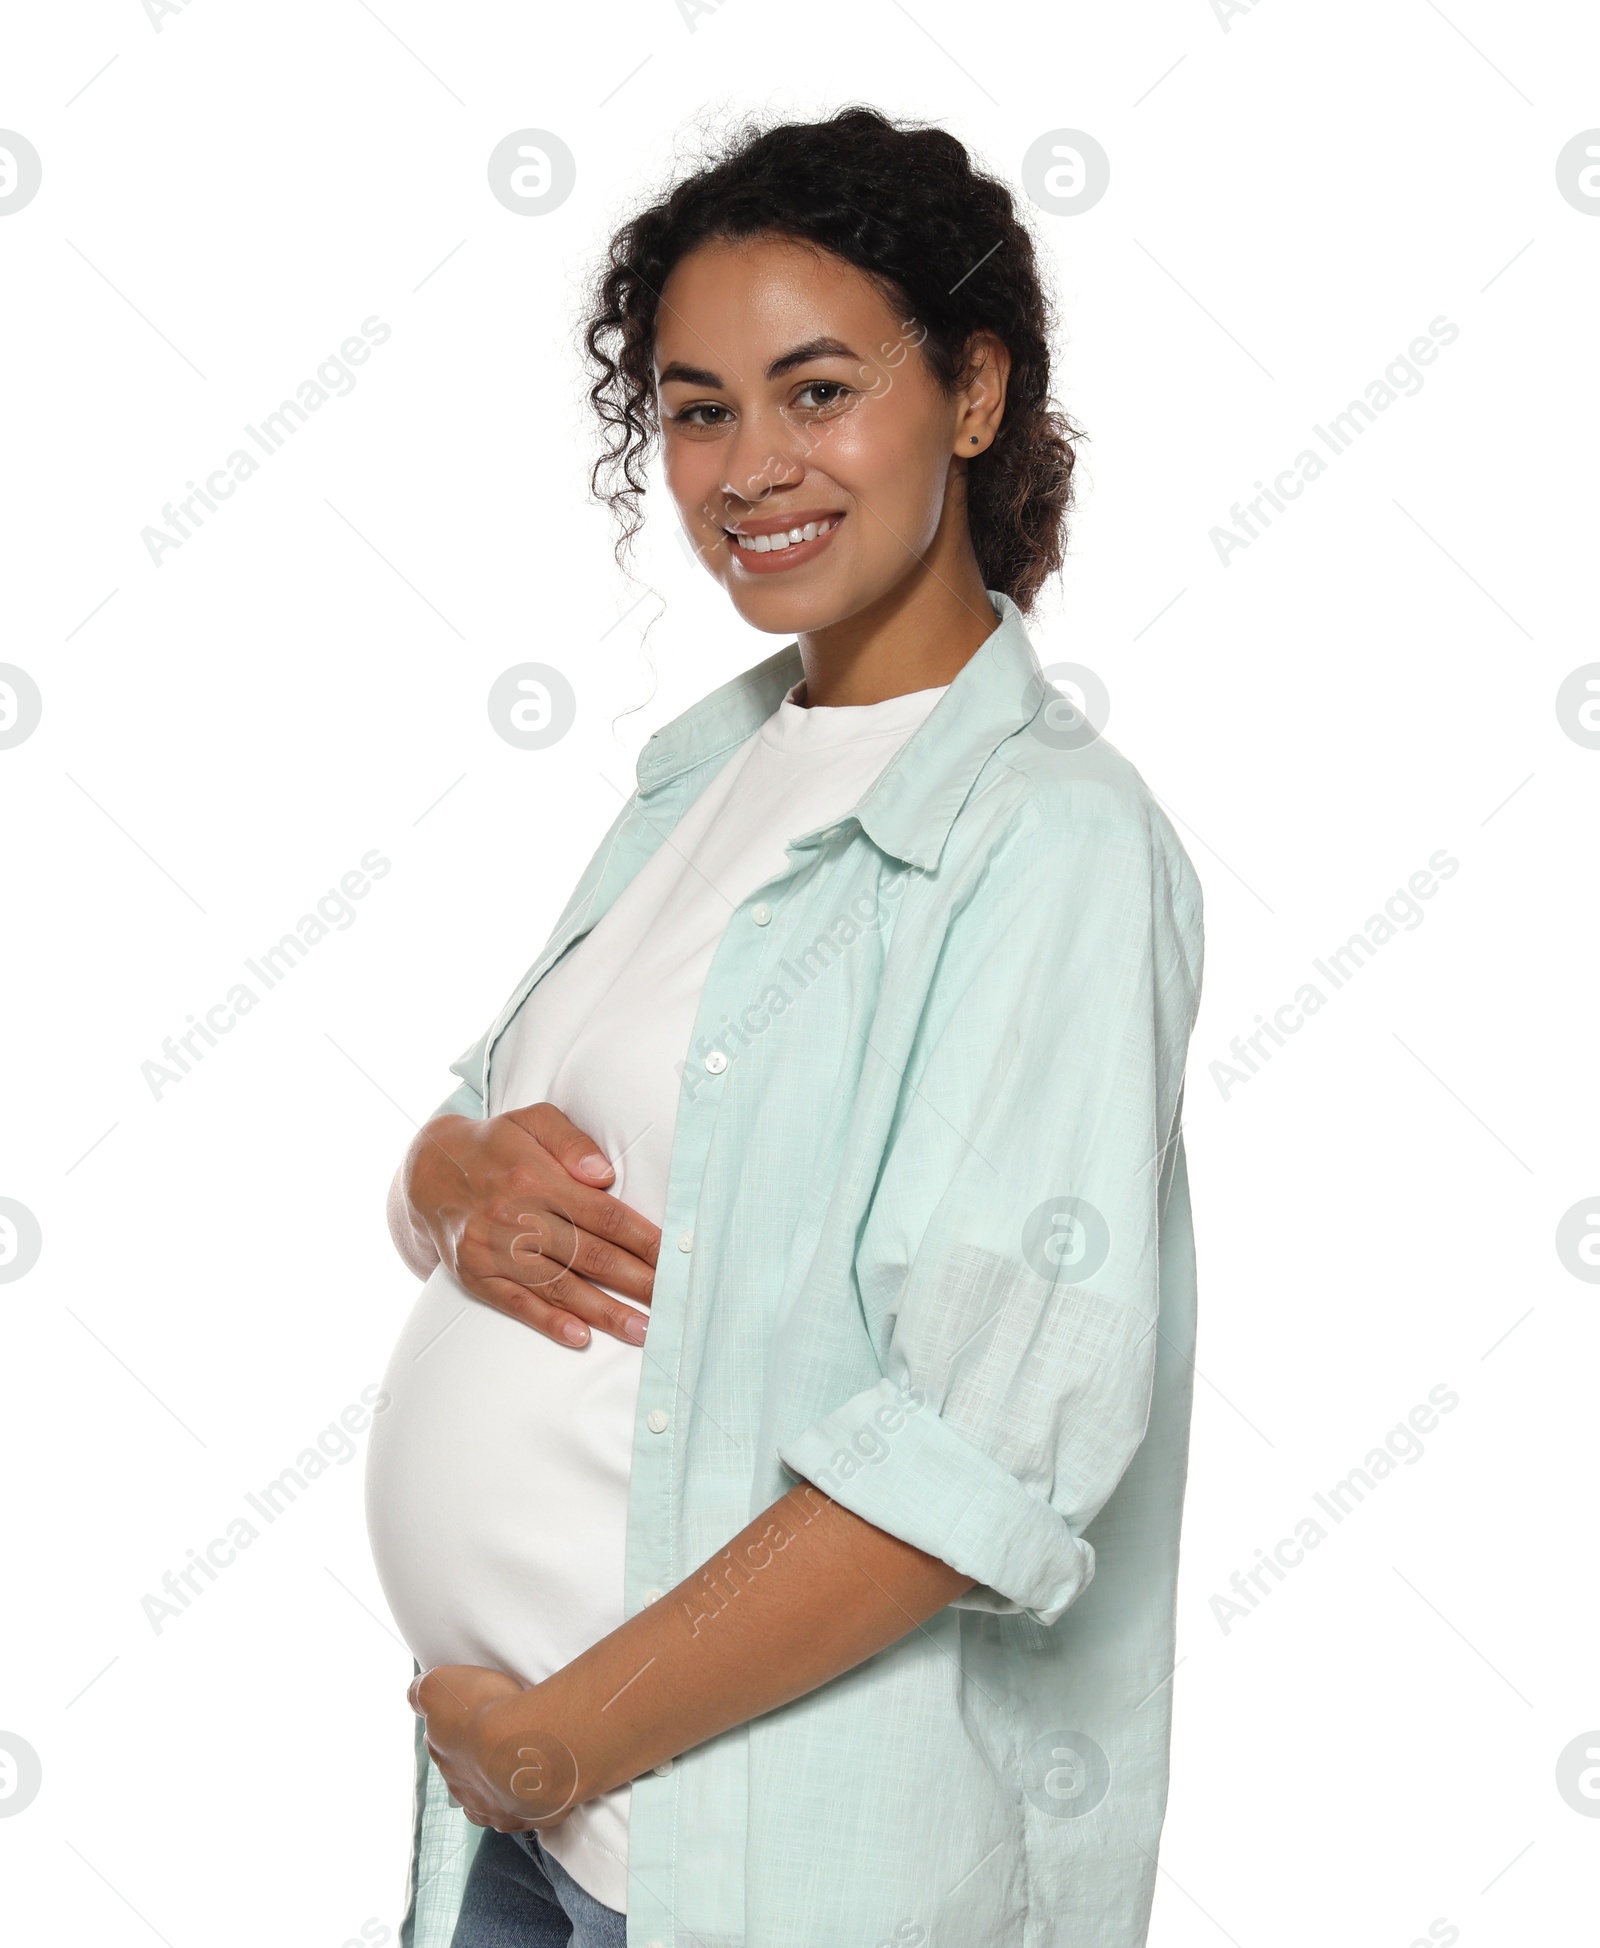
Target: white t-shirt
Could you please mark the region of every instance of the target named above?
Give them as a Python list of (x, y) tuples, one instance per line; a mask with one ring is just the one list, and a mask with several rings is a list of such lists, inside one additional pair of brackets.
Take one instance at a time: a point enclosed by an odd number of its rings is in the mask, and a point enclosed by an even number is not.
[[(392, 1404), (373, 1424), (367, 1472), (368, 1522), (378, 1573), (396, 1621), (420, 1664), (475, 1663), (538, 1683), (621, 1625), (632, 1435), (642, 1351), (597, 1331), (583, 1350), (564, 1348), (467, 1294), (441, 1267), (425, 1283), (383, 1380)], [(704, 981), (731, 914), (760, 886), (787, 869), (787, 843), (851, 811), (945, 691), (939, 686), (864, 706), (801, 708), (796, 688), (738, 749), (593, 929), (542, 979), (508, 1026), (494, 1053), (488, 1113), (550, 1100), (595, 1141), (617, 1170), (611, 1192), (657, 1225), (663, 1219), (680, 1080)], [(627, 1786), (582, 1806), (543, 1838), (551, 1852), (597, 1900), (626, 1909)]]

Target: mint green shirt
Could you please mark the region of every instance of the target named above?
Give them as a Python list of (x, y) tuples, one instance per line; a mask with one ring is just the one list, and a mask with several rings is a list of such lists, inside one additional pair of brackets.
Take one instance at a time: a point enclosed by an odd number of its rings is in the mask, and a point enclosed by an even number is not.
[[(1184, 850), (1136, 770), (1046, 685), (1014, 603), (991, 590), (999, 624), (847, 818), (792, 840), (786, 869), (732, 912), (707, 978), (685, 1064), (633, 1445), (625, 1598), (627, 1615), (684, 1581), (800, 1479), (976, 1580), (976, 1588), (861, 1667), (635, 1781), (630, 1799), (629, 1948), (1137, 1948), (1146, 1938), (1167, 1787), (1176, 1574), (1192, 1390), (1195, 1272), (1181, 1125), (1182, 1080), (1202, 974), (1201, 891)], [(437, 1110), (484, 1116), (495, 1044), (534, 985), (605, 912), (712, 777), (804, 673), (792, 642), (655, 733), (639, 758), (636, 790), (597, 849), (544, 950), (488, 1031), (452, 1067), (462, 1084)], [(448, 1948), (479, 1831), (453, 1805), (419, 1738), (417, 1800), (405, 1948)], [(709, 1631), (759, 1565), (722, 1561), (683, 1598), (693, 1628)]]

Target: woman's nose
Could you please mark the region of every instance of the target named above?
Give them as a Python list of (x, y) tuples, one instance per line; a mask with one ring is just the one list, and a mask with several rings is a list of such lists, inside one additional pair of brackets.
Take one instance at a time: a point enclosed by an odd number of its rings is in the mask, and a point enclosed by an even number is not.
[(798, 430), (780, 414), (748, 419), (740, 424), (728, 453), (722, 491), (730, 497), (754, 503), (762, 500), (777, 487), (797, 485), (805, 476), (806, 462)]

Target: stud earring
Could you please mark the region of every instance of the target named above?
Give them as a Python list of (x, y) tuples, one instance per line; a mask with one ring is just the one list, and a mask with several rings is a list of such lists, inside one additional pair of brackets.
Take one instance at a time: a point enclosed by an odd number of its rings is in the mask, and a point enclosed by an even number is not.
[(979, 444), (978, 436), (969, 436), (969, 442), (974, 445)]

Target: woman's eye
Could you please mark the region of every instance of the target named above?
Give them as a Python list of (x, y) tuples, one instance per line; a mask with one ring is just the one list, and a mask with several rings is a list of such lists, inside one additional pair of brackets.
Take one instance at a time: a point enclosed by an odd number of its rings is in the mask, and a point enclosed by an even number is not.
[[(732, 416), (727, 408), (714, 402), (706, 402), (683, 409), (672, 416), (676, 423), (697, 426), (719, 426)], [(701, 414), (719, 414), (725, 417), (714, 419), (702, 419)]]
[[(837, 405), (851, 389), (840, 382), (824, 381), (813, 381), (802, 387), (795, 397), (795, 405), (816, 410), (827, 410)], [(820, 395), (807, 402), (807, 395)]]

